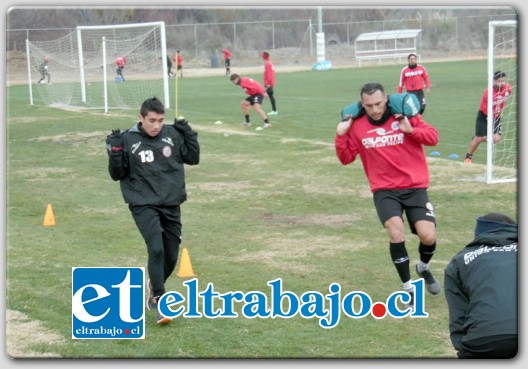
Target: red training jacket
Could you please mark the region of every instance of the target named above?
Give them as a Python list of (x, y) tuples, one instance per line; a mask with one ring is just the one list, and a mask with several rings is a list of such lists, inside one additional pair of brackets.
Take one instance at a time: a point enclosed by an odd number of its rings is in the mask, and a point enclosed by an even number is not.
[(118, 66), (120, 67), (124, 67), (127, 61), (126, 57), (116, 57), (115, 61)]
[(177, 63), (177, 67), (178, 66), (182, 65), (183, 57), (182, 58), (181, 54), (178, 53), (174, 55), (173, 60), (173, 61)]
[(404, 86), (406, 91), (410, 91), (421, 90), (424, 88), (424, 82), (426, 88), (430, 88), (430, 81), (427, 73), (425, 68), (417, 63), (416, 68), (411, 69), (407, 66), (403, 68), (401, 72), (400, 79), (398, 87), (398, 93), (402, 93)]
[[(506, 83), (502, 87), (500, 90), (493, 87), (492, 107), (493, 105), (493, 115), (495, 119), (500, 117), (508, 99), (512, 92), (512, 86)], [(484, 91), (479, 108), (487, 117), (488, 113), (488, 87)]]
[(231, 54), (229, 50), (225, 49), (223, 50), (224, 58), (225, 59), (229, 59), (231, 58)]
[(382, 125), (378, 126), (372, 124), (368, 121), (367, 116), (363, 115), (352, 122), (351, 127), (347, 133), (341, 136), (336, 134), (335, 139), (335, 149), (338, 158), (343, 165), (347, 165), (353, 162), (359, 154), (372, 192), (384, 189), (397, 190), (395, 189), (428, 188), (429, 184), (429, 172), (423, 145), (434, 146), (438, 143), (438, 130), (422, 120), (421, 114), (408, 119), (413, 129), (412, 135), (399, 131), (399, 120), (392, 116)]
[(271, 61), (267, 60), (265, 63), (264, 76), (264, 85), (267, 86), (273, 87), (275, 84), (275, 70), (273, 65)]
[(255, 80), (251, 78), (245, 77), (240, 77), (240, 84), (241, 88), (245, 91), (245, 93), (251, 96), (254, 96), (258, 94), (264, 94), (264, 89), (262, 85)]

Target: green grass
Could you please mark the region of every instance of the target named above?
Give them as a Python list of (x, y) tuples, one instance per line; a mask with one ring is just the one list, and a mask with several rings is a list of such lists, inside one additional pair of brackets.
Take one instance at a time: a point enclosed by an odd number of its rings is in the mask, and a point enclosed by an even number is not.
[[(202, 153), (200, 165), (187, 168), (188, 201), (182, 205), (183, 247), (187, 247), (201, 288), (212, 282), (216, 291), (269, 291), (267, 281), (282, 277), (285, 289), (300, 295), (307, 290), (327, 294), (330, 283), (340, 283), (343, 293), (360, 289), (380, 301), (401, 287), (388, 253), (388, 238), (377, 218), (368, 186), (360, 161), (343, 167), (335, 156), (333, 140), (341, 109), (358, 98), (361, 85), (375, 80), (385, 85), (388, 93), (395, 93), (401, 65), (315, 72), (279, 73), (276, 94), (279, 115), (272, 118), (273, 130), (254, 131), (263, 122), (252, 112), (253, 128), (243, 129), (239, 102), (246, 96), (225, 77), (180, 79), (179, 114), (186, 116), (199, 135)], [(426, 297), (427, 319), (351, 319), (343, 316), (336, 328), (324, 330), (315, 319), (245, 319), (176, 319), (170, 326), (158, 327), (148, 311), (145, 340), (71, 340), (71, 268), (75, 266), (146, 266), (146, 247), (123, 201), (118, 184), (109, 179), (104, 141), (107, 133), (114, 128), (126, 129), (135, 123), (138, 111), (80, 112), (28, 105), (27, 86), (12, 86), (7, 89), (7, 310), (19, 311), (62, 339), (34, 341), (29, 338), (16, 344), (37, 357), (49, 353), (68, 358), (401, 358), (455, 358), (449, 339), (447, 308), (443, 295)], [(514, 216), (517, 211), (517, 184), (487, 185), (474, 179), (484, 174), (485, 144), (474, 155), (475, 166), (467, 167), (461, 163), (474, 130), (476, 112), (485, 83), (485, 61), (460, 62), (427, 64), (433, 85), (424, 118), (440, 130), (440, 143), (425, 152), (438, 151), (443, 155), (429, 158), (431, 176), (430, 197), (436, 208), (438, 248), (432, 263), (433, 272), (443, 281), (443, 271), (452, 256), (472, 238), (475, 216), (497, 210)], [(57, 225), (51, 228), (41, 226), (47, 203), (53, 204)], [(413, 268), (417, 258), (417, 238), (407, 231), (407, 243)], [(168, 281), (167, 289), (184, 292), (183, 280), (174, 274)], [(446, 158), (450, 153), (458, 153), (458, 161)], [(271, 110), (267, 100), (263, 108)], [(212, 124), (219, 119), (224, 125)]]

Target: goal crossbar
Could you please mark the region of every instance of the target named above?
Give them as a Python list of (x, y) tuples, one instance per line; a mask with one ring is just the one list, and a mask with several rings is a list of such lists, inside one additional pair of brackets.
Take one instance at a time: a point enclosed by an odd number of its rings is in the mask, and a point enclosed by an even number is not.
[[(167, 75), (167, 65), (164, 56), (167, 55), (166, 44), (165, 22), (146, 22), (144, 23), (138, 23), (114, 25), (86, 26), (76, 26), (78, 51), (80, 71), (81, 93), (81, 98), (82, 102), (86, 102), (86, 83), (83, 52), (82, 35), (82, 31), (97, 30), (122, 29), (131, 28), (139, 28), (144, 27), (146, 28), (159, 27), (160, 31), (160, 39), (161, 53), (162, 57), (160, 61), (163, 73), (163, 86), (164, 104), (166, 108), (170, 108), (169, 89)], [(105, 100), (107, 99), (106, 82), (104, 92)], [(105, 101), (105, 113), (107, 110), (107, 101)], [(105, 43), (104, 39), (101, 43)]]

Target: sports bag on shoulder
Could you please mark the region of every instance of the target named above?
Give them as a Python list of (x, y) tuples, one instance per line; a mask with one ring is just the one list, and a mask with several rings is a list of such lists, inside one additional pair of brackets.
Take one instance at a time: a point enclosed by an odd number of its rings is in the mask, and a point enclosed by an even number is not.
[[(402, 93), (400, 94), (394, 94), (388, 95), (388, 107), (392, 114), (400, 114), (409, 117), (415, 116), (419, 113), (420, 103), (418, 99), (414, 94), (408, 93)], [(355, 119), (365, 114), (365, 110), (359, 101), (358, 101), (345, 107), (341, 112), (342, 122), (351, 119)]]
[(350, 119), (355, 119), (365, 114), (365, 110), (364, 109), (359, 101), (356, 102), (351, 104), (345, 107), (341, 112), (341, 117), (342, 121), (347, 121)]

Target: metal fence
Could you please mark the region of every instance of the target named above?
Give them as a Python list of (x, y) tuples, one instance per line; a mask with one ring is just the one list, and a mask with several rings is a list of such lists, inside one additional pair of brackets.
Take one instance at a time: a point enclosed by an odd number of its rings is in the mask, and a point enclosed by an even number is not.
[[(316, 54), (315, 35), (320, 26), (310, 19), (296, 19), (285, 21), (271, 21), (189, 24), (166, 24), (167, 42), (167, 50), (172, 53), (179, 49), (194, 66), (210, 67), (213, 59), (221, 57), (223, 48), (229, 49), (237, 55), (237, 59), (241, 64), (245, 58), (255, 58), (263, 50), (272, 50), (275, 56), (289, 57), (312, 56)], [(422, 53), (443, 53), (470, 52), (474, 50), (483, 50), (487, 49), (488, 27), (489, 21), (500, 20), (517, 20), (517, 13), (502, 16), (476, 15), (469, 22), (467, 18), (448, 18), (408, 19), (337, 23), (322, 23), (322, 29), (325, 34), (326, 50), (329, 55), (354, 56), (354, 40), (360, 33), (404, 29), (422, 29), (419, 48)], [(76, 30), (71, 28), (53, 29), (6, 29), (6, 45), (8, 58), (19, 53), (25, 53), (25, 40), (37, 41), (58, 39)]]

